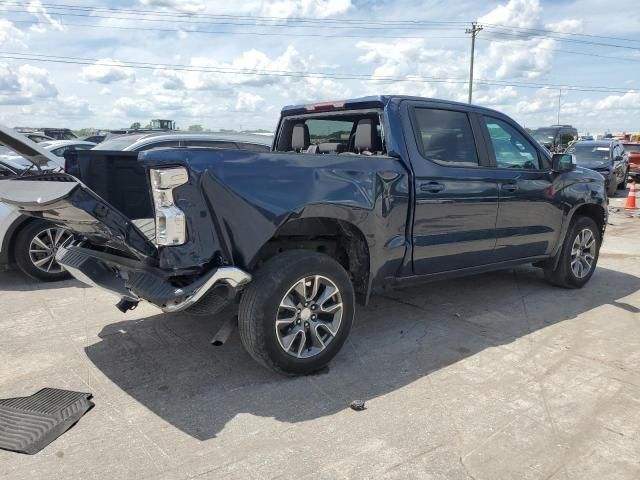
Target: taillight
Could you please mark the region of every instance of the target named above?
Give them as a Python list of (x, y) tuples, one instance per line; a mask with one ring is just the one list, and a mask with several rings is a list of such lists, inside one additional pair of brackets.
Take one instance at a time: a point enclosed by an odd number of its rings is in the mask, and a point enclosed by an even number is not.
[(150, 169), (150, 176), (152, 193), (155, 210), (155, 226), (156, 230), (155, 243), (159, 246), (173, 246), (182, 244), (186, 242), (186, 222), (184, 212), (175, 205), (173, 191), (175, 188), (188, 182), (188, 173), (186, 169), (182, 167), (173, 167), (164, 169)]

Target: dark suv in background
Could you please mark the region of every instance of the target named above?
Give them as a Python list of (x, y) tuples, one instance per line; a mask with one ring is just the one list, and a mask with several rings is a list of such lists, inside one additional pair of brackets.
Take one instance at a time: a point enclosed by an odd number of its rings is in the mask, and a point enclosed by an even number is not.
[(625, 151), (622, 143), (616, 140), (606, 139), (608, 140), (589, 140), (579, 141), (571, 145), (565, 152), (574, 155), (578, 165), (596, 171), (605, 177), (607, 192), (609, 196), (613, 196), (617, 189), (626, 189), (626, 185), (629, 174), (629, 164), (628, 155)]
[(560, 152), (567, 148), (571, 142), (578, 138), (578, 130), (570, 125), (553, 125), (550, 127), (542, 127), (533, 131), (532, 135), (537, 141), (548, 149), (553, 152)]

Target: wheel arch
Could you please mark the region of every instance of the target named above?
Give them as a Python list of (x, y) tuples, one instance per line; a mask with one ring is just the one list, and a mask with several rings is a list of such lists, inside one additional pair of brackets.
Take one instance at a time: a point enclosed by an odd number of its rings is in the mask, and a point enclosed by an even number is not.
[(585, 216), (594, 220), (600, 232), (602, 241), (606, 227), (607, 217), (607, 212), (604, 206), (599, 203), (583, 203), (576, 206), (567, 216), (567, 220), (565, 223), (560, 242), (559, 242), (555, 253), (552, 259), (554, 268), (557, 268), (561, 253), (566, 237), (569, 233), (571, 225), (575, 219), (581, 216)]
[(3, 238), (0, 253), (0, 264), (10, 265), (15, 263), (15, 250), (16, 244), (14, 240), (21, 231), (28, 225), (37, 219), (31, 217), (23, 215), (17, 217), (7, 230)]
[(340, 263), (350, 275), (358, 301), (365, 304), (369, 295), (371, 267), (370, 249), (366, 237), (360, 228), (351, 222), (333, 217), (316, 216), (290, 219), (278, 227), (272, 236), (257, 253), (251, 263), (251, 270), (259, 269), (262, 264), (279, 253), (289, 250), (300, 249), (315, 251), (329, 255)]
[(607, 215), (606, 209), (602, 205), (594, 203), (584, 203), (575, 208), (571, 216), (569, 224), (576, 218), (580, 216), (586, 216), (592, 218), (596, 223), (599, 229), (602, 240), (606, 227)]

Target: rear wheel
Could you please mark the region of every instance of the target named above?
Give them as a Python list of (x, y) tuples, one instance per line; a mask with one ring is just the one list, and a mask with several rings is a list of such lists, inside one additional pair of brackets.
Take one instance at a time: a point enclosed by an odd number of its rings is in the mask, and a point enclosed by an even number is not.
[(581, 216), (574, 220), (565, 238), (556, 267), (553, 269), (553, 261), (549, 261), (548, 265), (544, 267), (545, 278), (552, 284), (566, 288), (580, 288), (588, 282), (595, 270), (598, 258), (601, 241), (600, 231), (594, 220), (589, 217)]
[(69, 273), (56, 261), (55, 256), (58, 249), (72, 237), (71, 233), (44, 220), (32, 220), (18, 234), (15, 239), (15, 257), (18, 267), (25, 273), (35, 279), (43, 281), (56, 281), (66, 279), (70, 277)]
[(353, 321), (355, 305), (354, 291), (348, 274), (340, 264), (329, 256), (312, 251), (296, 250), (281, 253), (267, 262), (256, 274), (254, 279), (243, 293), (238, 314), (239, 329), (242, 342), (249, 353), (259, 363), (280, 373), (295, 375), (310, 373), (323, 367), (337, 354), (347, 337)]

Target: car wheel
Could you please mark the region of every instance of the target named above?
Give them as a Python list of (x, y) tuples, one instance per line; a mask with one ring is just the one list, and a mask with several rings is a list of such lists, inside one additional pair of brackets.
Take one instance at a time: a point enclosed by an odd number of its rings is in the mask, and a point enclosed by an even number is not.
[(353, 287), (348, 274), (340, 264), (329, 256), (312, 251), (296, 250), (284, 252), (271, 259), (260, 269), (241, 297), (238, 315), (239, 330), (242, 342), (249, 354), (259, 363), (280, 373), (291, 375), (299, 375), (314, 372), (326, 365), (340, 350), (350, 331), (355, 311), (355, 297)]
[(550, 261), (544, 269), (545, 278), (552, 284), (566, 288), (580, 288), (586, 284), (594, 273), (598, 259), (601, 240), (601, 234), (594, 220), (589, 217), (580, 216), (573, 222), (566, 236), (559, 255), (557, 266), (553, 268), (554, 261)]
[(70, 275), (55, 259), (58, 248), (71, 238), (72, 234), (66, 230), (43, 220), (33, 220), (21, 229), (15, 239), (15, 259), (18, 266), (24, 273), (35, 279), (43, 281), (57, 281), (67, 279)]
[(622, 182), (618, 184), (617, 188), (620, 190), (626, 190), (628, 181), (629, 173), (628, 168), (625, 172)]
[(617, 191), (617, 180), (615, 176), (615, 175), (610, 177), (608, 182), (607, 189), (607, 193), (609, 197), (614, 197)]

